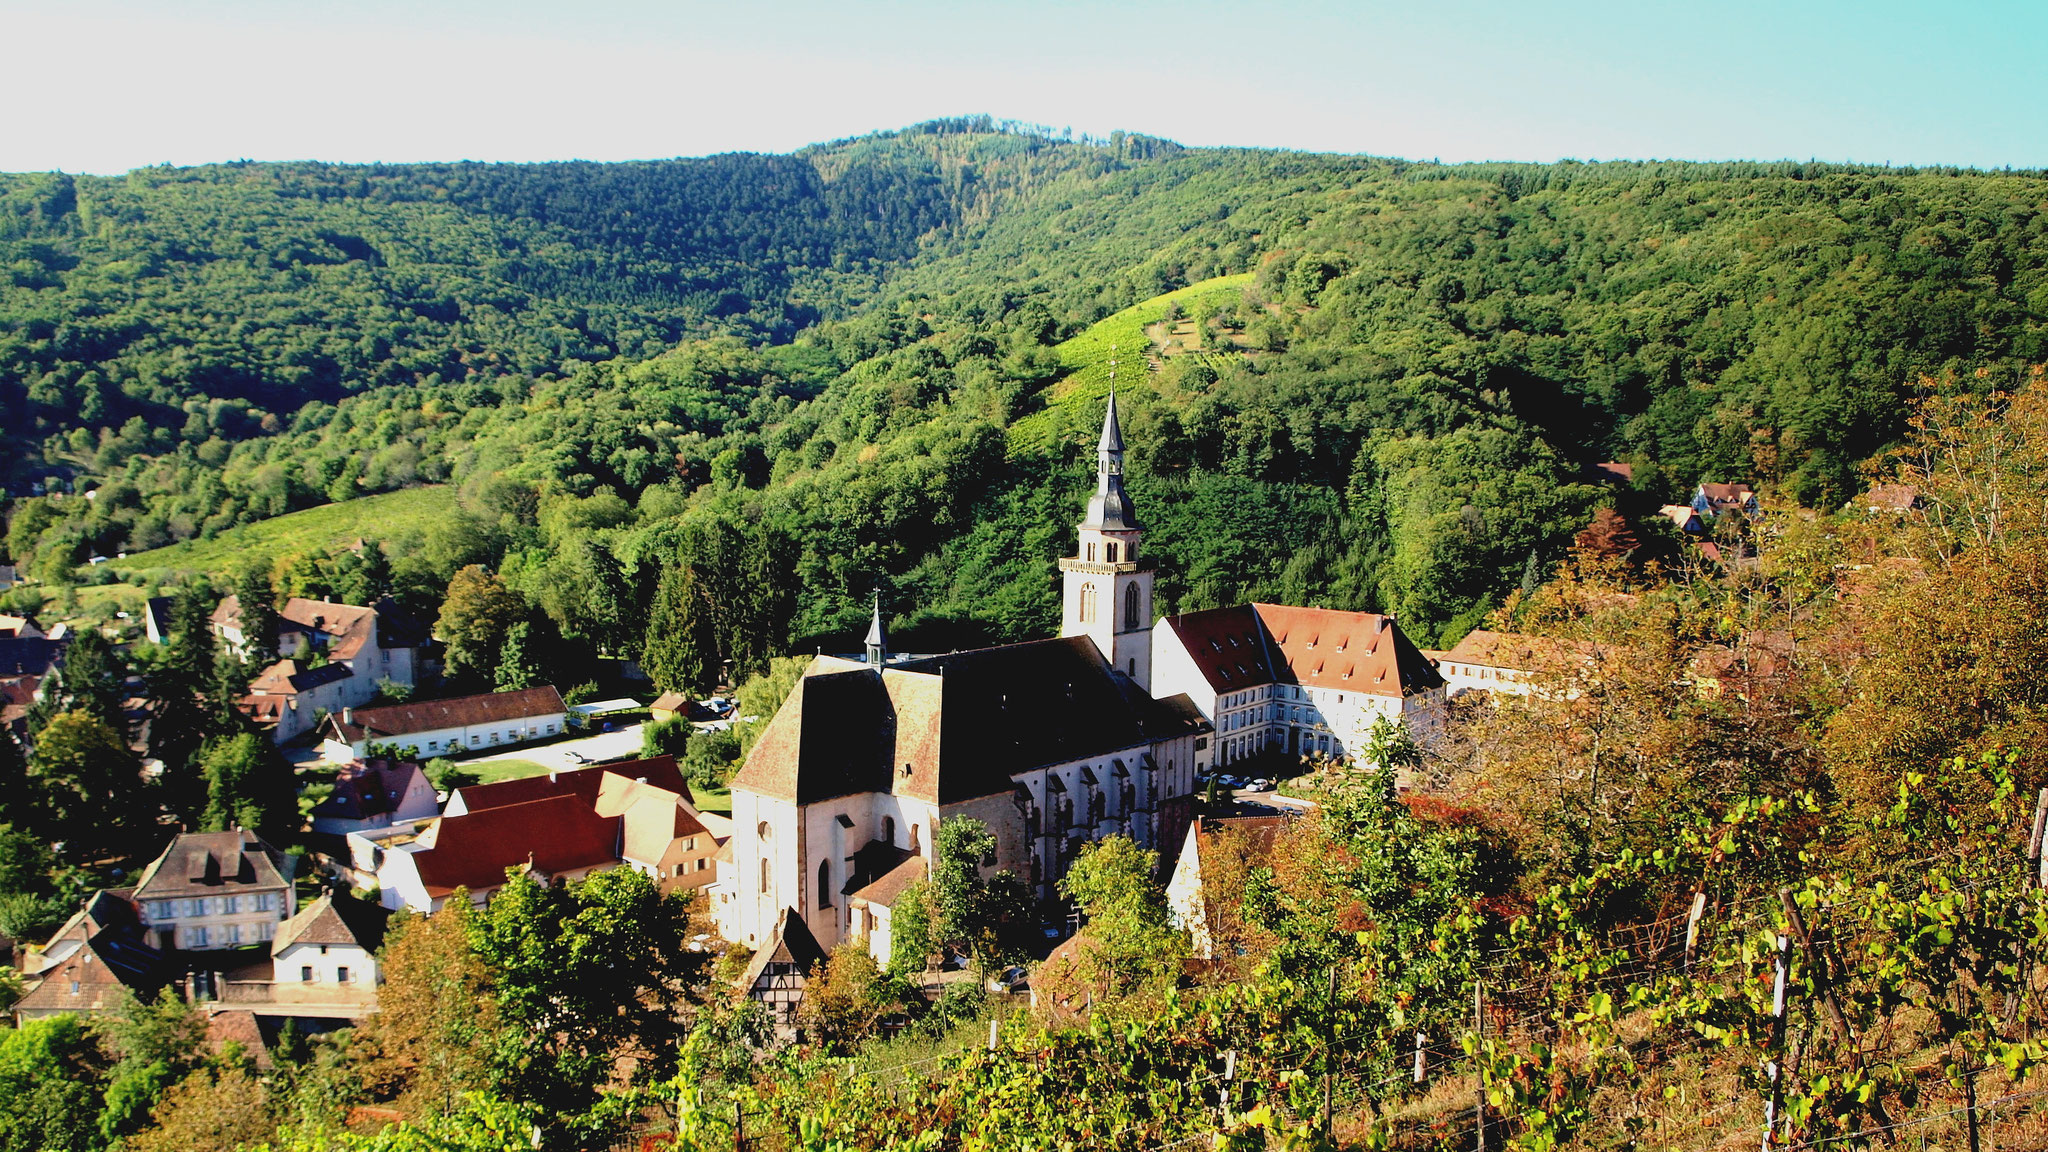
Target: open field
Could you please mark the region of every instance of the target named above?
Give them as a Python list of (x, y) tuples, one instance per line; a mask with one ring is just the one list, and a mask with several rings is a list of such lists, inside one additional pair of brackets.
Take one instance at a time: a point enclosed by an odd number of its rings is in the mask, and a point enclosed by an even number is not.
[(195, 539), (108, 562), (120, 576), (141, 575), (168, 580), (184, 573), (225, 573), (247, 556), (275, 556), (304, 551), (330, 551), (360, 538), (381, 539), (403, 532), (420, 532), (455, 509), (457, 495), (452, 487), (441, 485), (403, 490), (321, 506), (230, 529), (209, 540)]
[(1042, 392), (1044, 407), (1017, 420), (1009, 430), (1008, 446), (1011, 455), (1042, 450), (1061, 424), (1064, 413), (1076, 406), (1096, 410), (1109, 392), (1112, 349), (1118, 362), (1116, 379), (1121, 388), (1152, 387), (1147, 356), (1157, 350), (1146, 329), (1162, 320), (1170, 303), (1178, 302), (1185, 313), (1196, 318), (1239, 296), (1254, 277), (1249, 273), (1212, 278), (1141, 302), (1107, 317), (1054, 348), (1068, 374)]

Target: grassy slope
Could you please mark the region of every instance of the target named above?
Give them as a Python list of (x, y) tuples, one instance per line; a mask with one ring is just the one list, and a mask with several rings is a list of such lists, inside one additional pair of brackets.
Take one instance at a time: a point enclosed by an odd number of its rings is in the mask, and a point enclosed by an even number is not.
[(209, 540), (193, 540), (128, 556), (112, 563), (120, 576), (142, 575), (161, 580), (192, 572), (224, 572), (246, 555), (276, 556), (305, 551), (326, 552), (360, 537), (382, 539), (407, 530), (418, 532), (455, 510), (457, 493), (449, 486), (430, 486), (377, 495), (309, 509), (231, 529)]
[(1129, 389), (1152, 386), (1146, 355), (1153, 347), (1145, 327), (1162, 319), (1170, 302), (1178, 301), (1185, 313), (1197, 317), (1235, 298), (1254, 279), (1250, 273), (1212, 278), (1141, 302), (1110, 315), (1054, 348), (1068, 373), (1040, 394), (1044, 407), (1017, 420), (1009, 429), (1008, 448), (1010, 456), (1043, 451), (1061, 426), (1072, 422), (1061, 416), (1078, 407), (1095, 413), (1110, 389), (1109, 362), (1114, 348), (1119, 386)]

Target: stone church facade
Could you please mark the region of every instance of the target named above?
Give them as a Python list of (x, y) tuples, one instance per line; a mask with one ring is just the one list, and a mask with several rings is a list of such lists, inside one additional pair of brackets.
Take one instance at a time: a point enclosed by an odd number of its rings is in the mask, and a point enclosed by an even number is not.
[[(877, 609), (863, 661), (819, 656), (766, 727), (732, 784), (734, 833), (709, 893), (712, 913), (726, 939), (753, 949), (777, 945), (792, 910), (822, 949), (862, 940), (886, 962), (888, 913), (900, 891), (930, 868), (934, 830), (941, 821), (969, 816), (988, 826), (998, 842), (995, 866), (1023, 878), (1046, 906), (1058, 901), (1057, 885), (1084, 842), (1120, 834), (1169, 855), (1181, 842), (1194, 811), (1197, 775), (1214, 761), (1219, 715), (1236, 724), (1249, 712), (1225, 703), (1254, 690), (1266, 704), (1293, 690), (1327, 692), (1332, 713), (1354, 700), (1397, 716), (1417, 716), (1442, 682), (1387, 618), (1307, 609), (1283, 610), (1340, 618), (1346, 641), (1324, 645), (1324, 625), (1288, 626), (1276, 649), (1304, 652), (1321, 672), (1284, 660), (1220, 660), (1271, 633), (1258, 605), (1221, 611), (1253, 615), (1203, 630), (1200, 613), (1154, 620), (1154, 564), (1123, 480), (1124, 445), (1112, 396), (1098, 447), (1098, 475), (1073, 556), (1063, 559), (1063, 623), (1059, 637), (914, 660), (890, 661)], [(1361, 645), (1382, 657), (1340, 669), (1327, 659), (1329, 648), (1362, 654)], [(1291, 739), (1264, 718), (1261, 748)]]

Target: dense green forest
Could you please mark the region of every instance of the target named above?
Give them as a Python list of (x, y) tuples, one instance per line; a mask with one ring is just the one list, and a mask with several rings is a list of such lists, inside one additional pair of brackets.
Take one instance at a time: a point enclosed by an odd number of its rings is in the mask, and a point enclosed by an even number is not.
[[(786, 649), (842, 643), (879, 586), (908, 645), (938, 647), (1041, 634), (1054, 618), (1053, 568), (1087, 481), (1089, 442), (1116, 342), (1136, 493), (1162, 559), (1163, 606), (1182, 611), (1252, 597), (1398, 611), (1422, 639), (1452, 638), (1561, 553), (1597, 504), (1652, 505), (1706, 479), (1749, 480), (1809, 506), (1837, 506), (1866, 483), (1859, 467), (1900, 435), (1916, 383), (2048, 359), (2048, 180), (2036, 174), (1853, 168), (1812, 164), (1429, 165), (1360, 157), (1183, 148), (1141, 136), (1079, 142), (977, 119), (936, 123), (775, 155), (622, 164), (338, 166), (246, 164), (100, 178), (37, 175), (0, 178), (8, 282), (0, 290), (0, 394), (10, 412), (8, 557), (60, 588), (89, 556), (147, 549), (332, 500), (444, 480), (460, 485), (464, 514), (388, 545), (400, 583), (426, 610), (463, 563), (490, 565), (580, 651), (641, 655), (644, 635), (692, 638), (654, 663), (704, 681)], [(1637, 466), (1627, 493), (1592, 485), (1586, 466), (1610, 458)], [(181, 577), (137, 557), (120, 576), (155, 587)]]

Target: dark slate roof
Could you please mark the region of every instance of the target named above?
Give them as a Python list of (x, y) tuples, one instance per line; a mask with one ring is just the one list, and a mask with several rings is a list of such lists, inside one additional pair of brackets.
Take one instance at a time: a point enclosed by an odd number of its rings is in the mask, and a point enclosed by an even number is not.
[[(896, 718), (877, 671), (864, 668), (846, 671), (818, 671), (801, 678), (763, 732), (733, 783), (739, 787), (799, 803), (810, 803), (858, 793), (890, 791), (890, 768)], [(854, 667), (842, 661), (819, 662), (812, 667)]]
[(749, 989), (764, 975), (768, 966), (775, 963), (792, 964), (802, 973), (826, 962), (826, 954), (805, 922), (794, 908), (786, 908), (780, 924), (771, 940), (752, 958), (742, 984)]
[(825, 657), (814, 663), (761, 735), (734, 784), (749, 791), (806, 804), (863, 792), (895, 792), (942, 804), (1012, 791), (1012, 775), (1043, 766), (1093, 757), (1207, 729), (1207, 723), (1185, 697), (1157, 702), (1105, 661), (1091, 639), (1069, 636), (911, 661), (880, 671)]
[(1207, 729), (1194, 710), (1155, 700), (1108, 664), (1091, 638), (1078, 636), (1036, 641), (947, 655), (900, 666), (900, 672), (936, 673), (942, 685), (939, 759), (942, 765), (936, 801), (946, 803), (1012, 791), (1014, 774), (1053, 764), (1083, 759)]
[(30, 638), (15, 636), (0, 636), (0, 676), (26, 675), (39, 677), (47, 674), (53, 667), (61, 664), (67, 640), (42, 637)]
[(286, 858), (252, 832), (230, 831), (209, 833), (180, 833), (157, 859), (146, 868), (136, 889), (136, 900), (145, 900), (217, 895), (226, 890), (288, 889), (290, 866)]
[(313, 809), (313, 816), (357, 820), (369, 819), (395, 811), (399, 802), (423, 774), (419, 765), (409, 762), (377, 759), (344, 767), (337, 776), (332, 794)]

